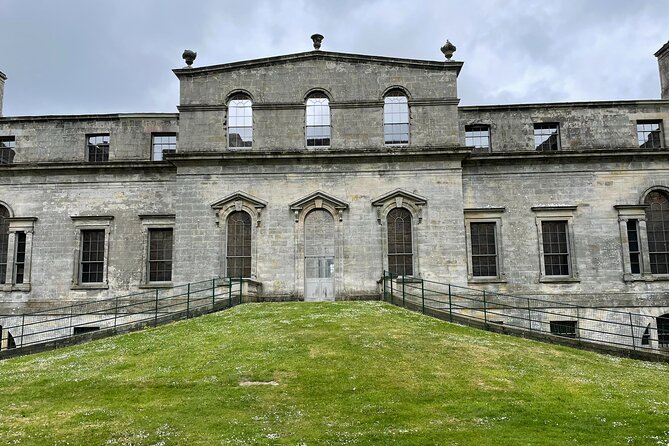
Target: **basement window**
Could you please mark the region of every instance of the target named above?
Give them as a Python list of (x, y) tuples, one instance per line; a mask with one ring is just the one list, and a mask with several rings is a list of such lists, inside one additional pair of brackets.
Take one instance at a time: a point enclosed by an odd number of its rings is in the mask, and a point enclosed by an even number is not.
[(577, 321), (550, 321), (550, 332), (555, 335), (569, 337), (576, 337)]
[(73, 328), (73, 335), (76, 335), (83, 334), (100, 330), (100, 326), (76, 326), (74, 327)]

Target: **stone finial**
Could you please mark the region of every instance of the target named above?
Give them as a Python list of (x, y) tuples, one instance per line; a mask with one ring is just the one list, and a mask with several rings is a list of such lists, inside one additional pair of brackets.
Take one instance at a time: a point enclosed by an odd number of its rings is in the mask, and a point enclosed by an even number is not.
[(188, 49), (187, 49), (183, 51), (182, 57), (185, 61), (188, 67), (191, 68), (193, 63), (196, 58), (197, 54), (196, 52)]
[(324, 38), (324, 36), (320, 34), (313, 34), (311, 37), (313, 44), (315, 50), (319, 50), (321, 46), (321, 44)]
[(441, 48), (441, 50), (444, 55), (448, 61), (450, 61), (453, 55), (453, 54), (456, 50), (456, 46), (452, 44), (448, 39), (447, 41)]

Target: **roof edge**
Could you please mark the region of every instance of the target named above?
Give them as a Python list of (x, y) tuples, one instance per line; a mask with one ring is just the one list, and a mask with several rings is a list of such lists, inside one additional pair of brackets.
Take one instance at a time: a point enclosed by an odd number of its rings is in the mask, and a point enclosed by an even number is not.
[(0, 117), (0, 123), (5, 122), (30, 121), (69, 120), (108, 120), (142, 118), (178, 118), (180, 113), (156, 113), (126, 113), (104, 114), (86, 114), (64, 115), (35, 115), (13, 116), (4, 116)]
[(299, 53), (261, 58), (193, 68), (178, 68), (172, 70), (177, 77), (204, 74), (214, 72), (245, 68), (277, 63), (284, 63), (301, 60), (312, 59), (328, 59), (346, 61), (369, 62), (409, 66), (413, 67), (440, 70), (449, 70), (454, 69), (458, 75), (465, 62), (451, 61), (440, 61), (413, 59), (382, 56), (375, 56), (324, 51), (309, 51)]
[(660, 57), (669, 50), (669, 41), (663, 45), (659, 50), (654, 53), (654, 56), (659, 58)]
[(7, 79), (7, 77), (1, 70), (0, 73), (0, 80), (2, 80), (3, 81)]
[(657, 99), (636, 99), (632, 100), (617, 100), (587, 101), (556, 102), (534, 103), (488, 104), (490, 105), (466, 105), (457, 107), (460, 110), (466, 111), (489, 110), (514, 109), (523, 108), (560, 107), (602, 107), (624, 105), (669, 105), (669, 100)]

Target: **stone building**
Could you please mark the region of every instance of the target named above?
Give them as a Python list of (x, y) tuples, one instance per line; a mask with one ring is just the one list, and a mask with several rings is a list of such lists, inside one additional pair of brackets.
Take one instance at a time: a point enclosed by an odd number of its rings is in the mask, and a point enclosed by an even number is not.
[[(588, 308), (611, 308), (653, 316), (661, 345), (669, 344), (669, 329), (659, 317), (669, 312), (669, 160), (663, 122), (669, 122), (669, 42), (657, 52), (662, 86), (661, 100), (458, 106), (457, 80), (464, 63), (450, 60), (449, 43), (443, 49), (448, 61), (430, 61), (338, 53), (321, 50), (204, 67), (192, 67), (194, 55), (186, 51), (187, 67), (173, 70), (180, 82), (178, 113), (0, 117), (0, 314), (14, 315), (51, 305), (83, 301), (217, 277), (244, 277), (246, 287), (260, 298), (322, 300), (378, 297), (383, 270), (408, 279), (421, 278), (517, 295), (543, 296)], [(0, 73), (0, 105), (6, 77)]]

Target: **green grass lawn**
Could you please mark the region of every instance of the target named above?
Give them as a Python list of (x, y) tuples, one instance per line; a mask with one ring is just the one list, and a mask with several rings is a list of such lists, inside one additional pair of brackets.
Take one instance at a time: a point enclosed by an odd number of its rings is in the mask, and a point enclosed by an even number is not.
[(378, 302), (352, 303), (284, 303), (243, 305), (225, 312), (56, 351), (0, 362), (0, 445), (241, 445), (264, 444), (312, 445), (368, 444), (373, 445), (669, 445), (669, 365), (620, 359), (486, 332), (450, 324)]

